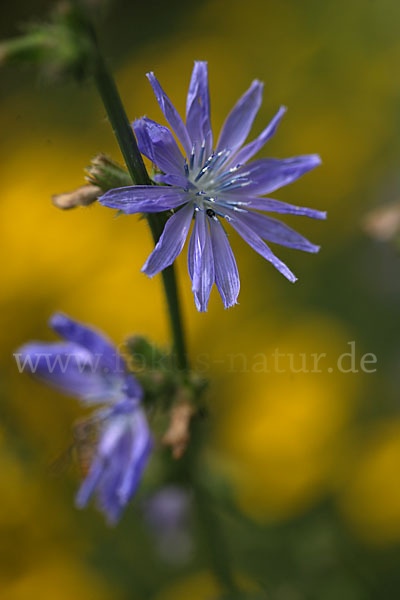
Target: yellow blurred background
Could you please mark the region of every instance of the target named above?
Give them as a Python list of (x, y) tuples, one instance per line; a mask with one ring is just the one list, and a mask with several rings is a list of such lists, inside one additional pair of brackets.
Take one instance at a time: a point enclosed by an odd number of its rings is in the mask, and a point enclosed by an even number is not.
[[(324, 165), (295, 184), (274, 194), (278, 199), (328, 211), (328, 222), (286, 221), (323, 247), (317, 256), (278, 248), (278, 252), (300, 279), (292, 286), (232, 233), (231, 238), (241, 276), (240, 304), (226, 312), (215, 289), (206, 315), (195, 312), (184, 251), (177, 265), (192, 363), (213, 379), (210, 402), (214, 427), (207, 459), (230, 483), (238, 508), (273, 541), (280, 535), (280, 557), (298, 535), (330, 556), (330, 570), (313, 556), (315, 570), (306, 562), (307, 551), (298, 549), (303, 559), (281, 567), (282, 581), (269, 576), (269, 599), (397, 598), (400, 531), (400, 423), (398, 394), (400, 351), (397, 335), (400, 260), (395, 250), (363, 237), (360, 222), (371, 206), (398, 198), (400, 151), (400, 78), (396, 75), (400, 57), (400, 8), (394, 0), (314, 2), (249, 0), (245, 3), (218, 0), (191, 6), (177, 2), (158, 8), (156, 14), (123, 2), (114, 4), (110, 28), (103, 32), (107, 49), (119, 48), (111, 60), (130, 119), (144, 114), (163, 122), (145, 73), (153, 69), (182, 114), (193, 59), (209, 61), (213, 127), (217, 132), (229, 110), (254, 77), (265, 81), (264, 101), (252, 133), (258, 133), (282, 103), (289, 109), (276, 135), (261, 155), (281, 157), (320, 152)], [(201, 561), (184, 570), (164, 573), (154, 594), (140, 578), (141, 562), (132, 568), (129, 528), (124, 520), (116, 533), (108, 530), (93, 509), (81, 514), (72, 507), (77, 476), (49, 477), (48, 465), (68, 442), (71, 424), (79, 413), (76, 403), (18, 374), (12, 353), (21, 344), (30, 339), (54, 339), (45, 322), (55, 309), (103, 329), (119, 344), (130, 333), (141, 333), (164, 345), (169, 340), (160, 277), (149, 280), (139, 271), (152, 247), (146, 223), (133, 216), (114, 218), (113, 212), (98, 205), (62, 213), (51, 204), (50, 195), (72, 189), (83, 183), (83, 169), (100, 150), (121, 159), (100, 101), (91, 85), (35, 80), (30, 72), (6, 70), (0, 96), (1, 185), (0, 228), (2, 263), (0, 271), (1, 385), (0, 466), (1, 598), (8, 600), (141, 598), (206, 600), (219, 593)], [(300, 354), (327, 353), (322, 373), (264, 372), (259, 363), (278, 349), (298, 362)], [(354, 340), (358, 362), (364, 353), (374, 353), (378, 359), (376, 373), (327, 371)], [(32, 4), (22, 2), (3, 34), (12, 35), (15, 20), (36, 14)], [(341, 567), (345, 544), (352, 546), (352, 564)], [(267, 564), (275, 553), (272, 542), (263, 559)], [(384, 581), (387, 591), (380, 597), (375, 582)], [(43, 14), (46, 2), (38, 4), (38, 14)], [(126, 39), (118, 43), (120, 26)]]

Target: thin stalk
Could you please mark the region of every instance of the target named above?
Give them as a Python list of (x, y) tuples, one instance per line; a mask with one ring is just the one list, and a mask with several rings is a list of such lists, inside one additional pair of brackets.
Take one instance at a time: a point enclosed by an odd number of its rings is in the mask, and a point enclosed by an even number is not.
[(199, 531), (204, 553), (209, 561), (210, 567), (221, 587), (222, 594), (221, 599), (238, 600), (244, 597), (236, 580), (234, 566), (228, 542), (225, 537), (225, 532), (219, 518), (217, 502), (209, 486), (207, 479), (204, 475), (204, 467), (202, 463), (202, 448), (209, 434), (207, 425), (203, 422), (203, 418), (198, 414), (192, 420), (190, 445), (184, 458), (183, 472), (193, 492), (193, 503), (199, 526)]
[[(122, 103), (117, 87), (100, 53), (97, 48), (94, 70), (94, 78), (115, 135), (125, 161), (126, 165), (134, 183), (138, 185), (152, 185), (137, 145), (136, 139)], [(162, 271), (162, 276), (166, 299), (177, 366), (181, 370), (188, 370), (188, 364), (180, 306), (174, 267), (172, 265)], [(157, 243), (165, 225), (165, 216), (160, 213), (146, 215), (154, 241)]]
[[(150, 185), (151, 182), (140, 154), (134, 134), (129, 122), (115, 83), (104, 62), (98, 48), (94, 72), (95, 80), (109, 119), (133, 182), (139, 185)], [(216, 576), (232, 599), (241, 597), (231, 569), (230, 560), (222, 531), (208, 495), (200, 485), (195, 484), (196, 502), (201, 523), (205, 546), (208, 550), (211, 563)], [(188, 366), (177, 286), (174, 268), (170, 266), (162, 272), (163, 281), (168, 308), (170, 323), (178, 367), (183, 370), (187, 370)], [(165, 214), (146, 214), (155, 244), (161, 235), (165, 222)], [(193, 481), (193, 472), (189, 476)]]
[(194, 484), (195, 496), (195, 502), (197, 507), (197, 511), (201, 524), (201, 533), (203, 537), (204, 547), (209, 557), (214, 573), (224, 588), (224, 592), (228, 592), (230, 600), (239, 599), (241, 596), (240, 591), (237, 586), (231, 566), (229, 553), (221, 527), (209, 494), (199, 483)]

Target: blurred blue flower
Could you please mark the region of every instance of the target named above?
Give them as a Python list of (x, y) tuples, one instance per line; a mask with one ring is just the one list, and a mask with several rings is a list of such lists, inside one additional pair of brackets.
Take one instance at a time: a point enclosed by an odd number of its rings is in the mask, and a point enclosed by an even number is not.
[(157, 549), (161, 557), (167, 562), (173, 564), (183, 563), (189, 560), (192, 554), (193, 550), (192, 536), (190, 530), (191, 496), (188, 491), (181, 487), (172, 484), (164, 486), (150, 497), (146, 498), (142, 505), (144, 517), (155, 537)]
[(32, 342), (23, 346), (14, 354), (20, 372), (28, 372), (39, 379), (65, 393), (78, 397), (84, 405), (98, 405), (90, 419), (85, 422), (87, 432), (97, 430), (94, 444), (87, 434), (86, 444), (92, 445), (91, 458), (86, 477), (77, 494), (76, 503), (79, 508), (86, 507), (92, 494), (96, 494), (98, 507), (106, 516), (110, 523), (117, 523), (123, 510), (137, 489), (152, 448), (152, 439), (145, 414), (141, 406), (142, 388), (133, 376), (127, 372), (125, 361), (112, 344), (100, 333), (57, 312), (50, 320), (50, 326), (66, 341), (52, 343)]
[(206, 311), (212, 286), (215, 281), (226, 308), (237, 302), (240, 284), (236, 262), (220, 219), (227, 221), (251, 247), (269, 261), (292, 282), (297, 279), (284, 263), (278, 259), (263, 240), (309, 252), (317, 252), (319, 248), (282, 222), (255, 211), (260, 210), (274, 213), (303, 215), (318, 219), (326, 219), (326, 213), (292, 205), (272, 199), (259, 197), (290, 183), (321, 163), (319, 156), (314, 154), (285, 159), (263, 158), (246, 164), (274, 134), (286, 109), (282, 107), (256, 139), (243, 146), (262, 101), (263, 84), (256, 79), (233, 108), (225, 122), (216, 145), (214, 145), (210, 119), (210, 107), (207, 66), (206, 62), (195, 62), (188, 93), (185, 124), (153, 74), (149, 72), (148, 77), (164, 115), (183, 147), (185, 158), (169, 129), (145, 117), (137, 120), (133, 125), (140, 151), (154, 163), (164, 174), (156, 175), (155, 180), (165, 186), (131, 186), (110, 190), (99, 199), (103, 205), (120, 210), (127, 214), (157, 212), (177, 209), (167, 222), (158, 243), (141, 270), (151, 277), (170, 265), (181, 252), (189, 231), (193, 215), (195, 220), (188, 251), (188, 264), (196, 305), (199, 311)]

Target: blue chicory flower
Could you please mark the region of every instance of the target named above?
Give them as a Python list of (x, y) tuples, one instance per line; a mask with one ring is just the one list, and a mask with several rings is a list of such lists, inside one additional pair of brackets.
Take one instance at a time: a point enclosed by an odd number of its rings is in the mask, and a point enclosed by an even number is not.
[(255, 140), (244, 145), (262, 100), (263, 83), (256, 80), (234, 106), (223, 125), (218, 141), (214, 145), (210, 117), (207, 62), (195, 62), (187, 97), (185, 124), (153, 73), (147, 75), (163, 113), (183, 148), (184, 156), (169, 129), (145, 117), (134, 121), (133, 126), (141, 153), (151, 160), (163, 173), (155, 176), (155, 180), (164, 186), (131, 186), (110, 190), (99, 199), (103, 205), (120, 210), (127, 214), (158, 212), (172, 209), (175, 213), (170, 217), (158, 242), (142, 269), (150, 278), (170, 265), (182, 250), (188, 235), (193, 215), (195, 219), (188, 250), (188, 266), (196, 305), (199, 311), (206, 311), (212, 287), (215, 281), (226, 308), (236, 304), (240, 285), (236, 262), (221, 221), (227, 221), (252, 248), (270, 262), (293, 283), (297, 279), (286, 265), (275, 256), (264, 240), (308, 252), (317, 252), (319, 248), (282, 222), (256, 211), (260, 210), (273, 213), (303, 215), (317, 219), (326, 219), (326, 212), (295, 206), (269, 198), (262, 197), (292, 182), (321, 163), (320, 158), (315, 154), (283, 159), (263, 158), (247, 163), (274, 134), (286, 109), (281, 107), (271, 121)]
[(115, 348), (102, 334), (57, 312), (50, 320), (50, 325), (65, 341), (52, 343), (32, 342), (23, 346), (14, 354), (20, 372), (27, 371), (39, 379), (65, 393), (76, 396), (85, 405), (97, 407), (87, 423), (94, 426), (97, 432), (97, 439), (91, 453), (91, 459), (87, 474), (76, 496), (76, 505), (81, 508), (87, 505), (92, 495), (96, 494), (98, 507), (106, 516), (110, 523), (117, 523), (123, 510), (136, 491), (147, 463), (152, 446), (152, 439), (145, 414), (141, 406), (142, 388), (135, 378), (127, 371), (125, 361)]

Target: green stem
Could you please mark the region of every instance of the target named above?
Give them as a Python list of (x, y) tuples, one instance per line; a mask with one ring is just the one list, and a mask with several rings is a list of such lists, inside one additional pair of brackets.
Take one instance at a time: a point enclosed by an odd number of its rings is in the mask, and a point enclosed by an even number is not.
[[(130, 124), (113, 78), (108, 70), (100, 53), (97, 48), (94, 69), (95, 81), (112, 127), (129, 172), (134, 183), (138, 185), (152, 185), (137, 145), (133, 130)], [(169, 316), (177, 367), (182, 370), (188, 370), (188, 365), (178, 292), (174, 267), (172, 265), (162, 271), (162, 275)], [(164, 214), (146, 214), (155, 244), (159, 239), (166, 221)]]
[(243, 595), (235, 577), (235, 567), (233, 563), (228, 541), (225, 536), (225, 531), (218, 514), (218, 501), (212, 491), (212, 483), (204, 472), (204, 466), (202, 449), (207, 442), (210, 433), (207, 423), (201, 414), (197, 413), (192, 420), (190, 433), (191, 437), (189, 445), (181, 464), (181, 474), (188, 483), (193, 491), (193, 507), (198, 521), (200, 537), (204, 553), (216, 580), (220, 585), (222, 594), (221, 599), (237, 600), (242, 599)]
[(134, 184), (139, 185), (151, 185), (152, 181), (150, 179), (138, 148), (135, 136), (131, 127), (114, 80), (109, 72), (101, 55), (97, 52), (94, 74), (96, 83), (113, 130), (119, 146)]
[(228, 592), (231, 600), (242, 597), (235, 581), (234, 575), (231, 568), (229, 552), (225, 542), (225, 538), (220, 526), (219, 520), (212, 505), (212, 500), (202, 484), (194, 484), (195, 492), (195, 501), (199, 518), (201, 523), (203, 540), (205, 549), (209, 557), (213, 570), (219, 581), (224, 586), (224, 592)]

